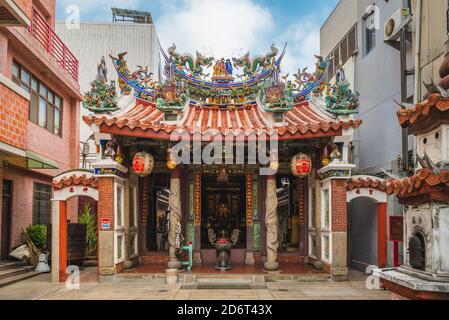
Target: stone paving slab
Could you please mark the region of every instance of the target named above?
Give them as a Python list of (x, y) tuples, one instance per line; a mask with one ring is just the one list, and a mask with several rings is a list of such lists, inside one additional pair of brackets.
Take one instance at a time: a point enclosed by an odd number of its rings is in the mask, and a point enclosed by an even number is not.
[(115, 283), (93, 282), (82, 282), (80, 290), (69, 290), (63, 285), (50, 283), (50, 274), (45, 274), (0, 289), (0, 300), (24, 299), (29, 300), (35, 299), (50, 300), (381, 300), (390, 300), (390, 293), (386, 291), (367, 290), (362, 280), (342, 282), (325, 281), (309, 282), (287, 280), (276, 282), (267, 282), (267, 289), (233, 290), (218, 289), (214, 290), (210, 289), (196, 290), (181, 289), (182, 284), (170, 285), (154, 283), (124, 282)]

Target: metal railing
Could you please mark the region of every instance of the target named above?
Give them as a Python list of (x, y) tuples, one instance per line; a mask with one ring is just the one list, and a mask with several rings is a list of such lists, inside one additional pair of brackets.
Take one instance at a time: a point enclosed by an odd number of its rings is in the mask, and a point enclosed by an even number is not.
[(29, 30), (32, 35), (42, 46), (47, 52), (55, 58), (56, 62), (74, 78), (78, 82), (79, 63), (75, 56), (57, 35), (53, 29), (36, 9), (33, 7), (31, 23)]

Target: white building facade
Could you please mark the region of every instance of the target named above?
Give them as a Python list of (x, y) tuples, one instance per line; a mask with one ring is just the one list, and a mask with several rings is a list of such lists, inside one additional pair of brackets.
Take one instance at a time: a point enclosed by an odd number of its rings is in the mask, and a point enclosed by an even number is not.
[[(384, 170), (394, 175), (401, 174), (400, 158), (402, 151), (402, 130), (397, 125), (396, 113), (400, 107), (394, 101), (401, 102), (401, 55), (398, 49), (385, 42), (385, 24), (402, 9), (410, 7), (409, 1), (397, 0), (388, 1), (352, 0), (341, 0), (322, 27), (320, 34), (320, 54), (324, 57), (333, 58), (328, 73), (329, 80), (335, 78), (339, 65), (343, 68), (346, 78), (353, 85), (352, 89), (360, 94), (360, 107), (358, 117), (364, 122), (356, 132), (356, 140), (352, 148), (353, 161), (357, 166), (359, 174), (376, 176), (380, 178), (386, 178)], [(378, 230), (376, 203), (368, 198), (361, 197), (350, 202), (348, 222), (349, 266), (364, 271), (367, 267), (378, 263), (378, 235), (389, 230), (388, 222), (385, 230)], [(388, 199), (387, 210), (388, 217), (401, 215), (402, 209), (397, 200), (392, 197)], [(412, 43), (407, 40), (407, 70), (413, 70), (414, 61), (413, 56)], [(388, 241), (386, 265), (392, 266), (394, 262), (393, 243)], [(407, 97), (413, 99), (413, 75), (408, 75), (407, 80)], [(413, 149), (413, 142), (408, 145)]]
[[(56, 22), (56, 31), (63, 41), (68, 44), (79, 60), (79, 81), (82, 93), (89, 92), (92, 79), (95, 79), (97, 72), (97, 66), (104, 55), (108, 71), (108, 80), (116, 80), (117, 76), (110, 58), (108, 54), (116, 55), (123, 52), (130, 52), (127, 56), (129, 68), (133, 71), (138, 69), (137, 65), (148, 66), (150, 72), (154, 74), (154, 79), (158, 80), (161, 74), (160, 51), (158, 38), (154, 24), (150, 24), (123, 22), (106, 23), (90, 22), (81, 22), (78, 29), (67, 28), (64, 21)], [(88, 126), (82, 121), (80, 121), (81, 125), (80, 136), (80, 166), (91, 170), (91, 163), (96, 160), (96, 151), (94, 142), (91, 139), (88, 144), (89, 148), (88, 154), (83, 162), (83, 142), (88, 141), (92, 133)], [(81, 108), (81, 118), (89, 113), (86, 109)]]

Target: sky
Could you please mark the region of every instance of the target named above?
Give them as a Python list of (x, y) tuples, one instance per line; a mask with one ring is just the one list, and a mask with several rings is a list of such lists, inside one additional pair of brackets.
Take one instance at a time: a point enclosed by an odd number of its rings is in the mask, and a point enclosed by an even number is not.
[(111, 7), (150, 11), (152, 15), (162, 47), (166, 50), (172, 43), (176, 43), (177, 49), (180, 53), (193, 53), (197, 50), (203, 53), (212, 53), (215, 58), (223, 57), (228, 58), (250, 51), (252, 57), (268, 53), (272, 42), (280, 49), (288, 42), (287, 52), (282, 64), (283, 72), (291, 75), (301, 68), (308, 66), (312, 71), (315, 61), (314, 54), (319, 54), (319, 29), (338, 2), (337, 0), (179, 0), (57, 0), (57, 19), (66, 20), (70, 13), (70, 6), (74, 5), (79, 8), (81, 21), (89, 21), (112, 22)]

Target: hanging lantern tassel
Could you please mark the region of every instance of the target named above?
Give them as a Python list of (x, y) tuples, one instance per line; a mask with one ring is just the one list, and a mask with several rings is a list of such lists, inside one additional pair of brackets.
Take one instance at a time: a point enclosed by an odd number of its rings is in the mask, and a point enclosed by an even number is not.
[(167, 150), (167, 168), (171, 170), (173, 170), (175, 169), (177, 165), (175, 161), (173, 159), (173, 153), (171, 148)]
[(270, 169), (274, 170), (272, 171), (277, 171), (279, 168), (279, 164), (277, 152), (272, 152), (270, 156)]
[(323, 167), (328, 166), (331, 160), (331, 156), (330, 158), (329, 153), (328, 145), (325, 145), (323, 149), (322, 155), (321, 158), (321, 163)]

